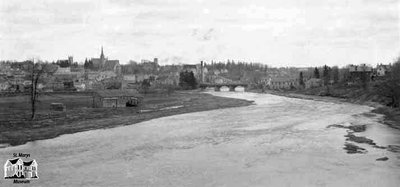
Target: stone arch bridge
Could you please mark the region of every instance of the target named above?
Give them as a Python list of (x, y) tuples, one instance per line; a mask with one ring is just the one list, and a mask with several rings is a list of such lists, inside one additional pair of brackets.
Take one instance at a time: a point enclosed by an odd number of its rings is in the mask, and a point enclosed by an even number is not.
[(200, 83), (199, 87), (202, 89), (206, 89), (208, 87), (214, 87), (215, 92), (216, 91), (220, 91), (221, 87), (225, 86), (229, 88), (229, 91), (235, 91), (235, 88), (239, 86), (240, 86), (244, 87), (245, 91), (247, 90), (248, 86), (248, 84), (242, 83)]

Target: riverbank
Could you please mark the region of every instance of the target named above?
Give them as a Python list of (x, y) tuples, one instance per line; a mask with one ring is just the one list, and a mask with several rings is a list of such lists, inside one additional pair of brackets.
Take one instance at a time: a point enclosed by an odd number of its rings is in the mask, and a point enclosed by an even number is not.
[[(183, 91), (170, 94), (146, 94), (144, 100), (145, 105), (142, 107), (140, 112), (135, 108), (103, 108), (97, 109), (85, 107), (81, 103), (89, 99), (82, 96), (77, 98), (70, 96), (56, 96), (57, 99), (67, 102), (67, 112), (57, 115), (57, 118), (48, 119), (44, 118), (38, 118), (37, 120), (14, 123), (4, 123), (0, 124), (0, 145), (6, 146), (9, 145), (14, 146), (24, 144), (31, 141), (55, 138), (61, 135), (97, 129), (111, 128), (119, 126), (129, 125), (157, 118), (186, 113), (210, 110), (233, 107), (247, 106), (252, 104), (252, 101), (214, 96), (209, 94), (198, 91)], [(17, 113), (17, 108), (10, 108), (13, 106), (25, 106), (24, 101), (19, 98), (3, 98), (2, 105), (1, 112), (5, 113), (8, 110)], [(42, 103), (51, 102), (50, 98), (42, 98)], [(25, 113), (28, 111), (20, 109), (19, 113)], [(42, 113), (48, 113), (48, 111), (42, 111)], [(24, 114), (14, 114), (18, 116)], [(14, 101), (8, 103), (5, 101)]]
[(81, 186), (87, 184), (99, 186), (307, 186), (367, 186), (371, 183), (375, 186), (397, 186), (400, 182), (398, 175), (400, 171), (398, 152), (394, 152), (399, 144), (400, 131), (393, 130), (384, 125), (376, 125), (376, 117), (361, 114), (370, 111), (369, 107), (350, 104), (336, 104), (274, 96), (269, 94), (239, 93), (226, 91), (210, 93), (217, 96), (253, 100), (255, 104), (249, 107), (237, 107), (171, 116), (152, 120), (138, 124), (103, 130), (96, 130), (71, 134), (44, 141), (36, 141), (20, 146), (0, 149), (0, 158), (11, 158), (13, 153), (26, 153), (39, 162), (41, 180), (35, 180), (32, 184), (38, 186)]
[[(347, 98), (331, 96), (327, 96), (311, 95), (303, 93), (299, 93), (298, 91), (281, 91), (269, 90), (265, 90), (263, 93), (265, 93), (282, 96), (287, 97), (303, 99), (319, 101), (333, 102), (334, 103), (346, 102), (355, 104), (366, 105), (374, 108), (371, 112), (384, 115), (385, 116), (382, 122), (383, 123), (393, 128), (400, 130), (400, 110), (394, 108), (388, 107), (380, 103), (368, 100), (364, 99), (366, 98), (361, 99), (355, 98)], [(262, 92), (258, 90), (253, 90), (252, 92), (258, 93), (262, 93)]]

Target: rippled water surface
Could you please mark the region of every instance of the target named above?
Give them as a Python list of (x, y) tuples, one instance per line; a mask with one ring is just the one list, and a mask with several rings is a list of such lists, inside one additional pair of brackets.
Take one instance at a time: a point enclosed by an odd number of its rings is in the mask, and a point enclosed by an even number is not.
[[(214, 95), (254, 100), (256, 105), (185, 114), (156, 119), (128, 126), (102, 130), (96, 130), (62, 136), (54, 139), (33, 142), (20, 146), (0, 149), (0, 161), (4, 162), (15, 153), (30, 153), (32, 159), (37, 159), (40, 178), (29, 184), (35, 186), (79, 186), (83, 185), (96, 186), (400, 186), (400, 162), (399, 153), (376, 148), (370, 145), (353, 143), (367, 150), (366, 154), (349, 154), (343, 149), (348, 129), (340, 128), (327, 128), (328, 125), (337, 124), (346, 125), (366, 125), (367, 130), (356, 135), (373, 139), (378, 146), (399, 145), (400, 133), (380, 123), (381, 115), (362, 115), (373, 109), (369, 107), (344, 103), (333, 103), (296, 99), (270, 95), (239, 92), (212, 92)], [(12, 181), (0, 180), (0, 185), (12, 185)], [(376, 161), (376, 158), (389, 157), (388, 161)]]

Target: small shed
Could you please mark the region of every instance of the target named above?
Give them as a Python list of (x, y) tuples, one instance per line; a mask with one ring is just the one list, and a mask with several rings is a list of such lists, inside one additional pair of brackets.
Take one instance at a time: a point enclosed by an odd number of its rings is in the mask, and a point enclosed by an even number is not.
[(51, 103), (50, 108), (51, 106), (51, 110), (56, 111), (61, 111), (65, 112), (66, 110), (66, 106), (62, 103)]
[(143, 101), (143, 97), (139, 94), (137, 90), (134, 90), (131, 89), (127, 90), (103, 90), (95, 91), (93, 97), (93, 105), (95, 108), (110, 107), (108, 108), (125, 107), (137, 107), (141, 106)]

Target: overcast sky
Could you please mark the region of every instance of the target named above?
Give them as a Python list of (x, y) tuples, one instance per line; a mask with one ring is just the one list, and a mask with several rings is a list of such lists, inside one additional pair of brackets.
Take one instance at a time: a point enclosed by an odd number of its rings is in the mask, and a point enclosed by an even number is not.
[(373, 64), (390, 62), (400, 54), (400, 0), (281, 0), (277, 1), (257, 0), (28, 0), (1, 1), (0, 2), (0, 60), (13, 59), (22, 60), (34, 57), (39, 57), (44, 60), (66, 59), (68, 55), (73, 55), (76, 61), (84, 61), (85, 57), (99, 57), (101, 45), (109, 59), (119, 59), (122, 64), (130, 60), (151, 59), (158, 57), (162, 63), (197, 63), (201, 60), (223, 60), (230, 59), (260, 62), (274, 66), (314, 66), (326, 64), (333, 65), (341, 65), (363, 63)]

